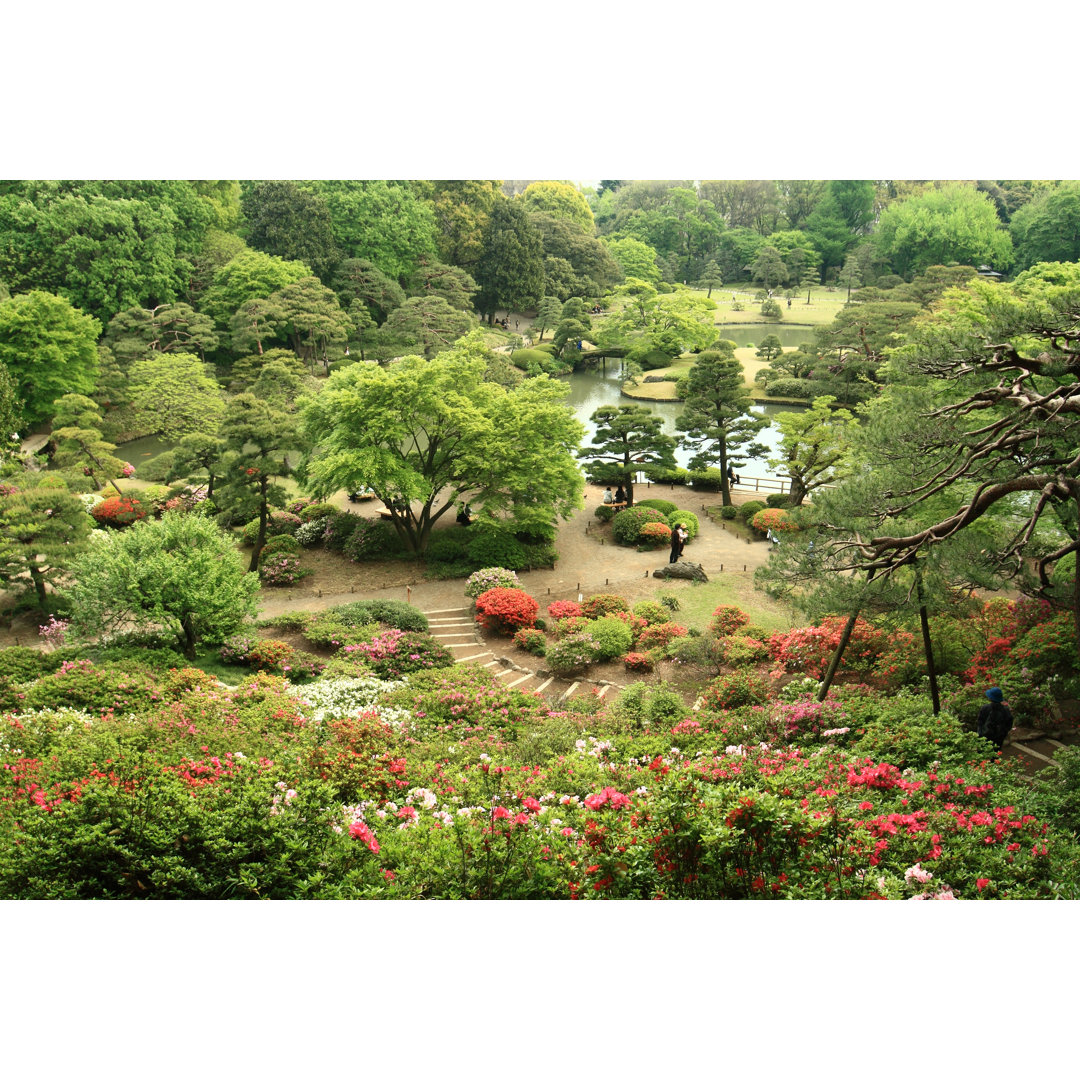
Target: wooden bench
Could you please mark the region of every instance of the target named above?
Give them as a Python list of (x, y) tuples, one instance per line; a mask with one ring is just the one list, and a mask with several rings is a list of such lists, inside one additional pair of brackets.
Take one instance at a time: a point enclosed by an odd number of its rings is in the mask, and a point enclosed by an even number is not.
[(392, 512), (390, 509), (383, 507), (376, 511), (377, 517), (388, 520), (392, 520), (393, 516)]

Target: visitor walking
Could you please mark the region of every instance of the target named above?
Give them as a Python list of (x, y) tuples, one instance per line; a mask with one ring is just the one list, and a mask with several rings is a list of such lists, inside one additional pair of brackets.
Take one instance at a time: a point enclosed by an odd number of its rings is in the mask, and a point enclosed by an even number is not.
[(985, 693), (989, 703), (980, 708), (977, 719), (976, 733), (992, 742), (1000, 751), (1008, 733), (1012, 729), (1014, 722), (1011, 712), (1007, 706), (1003, 704), (1003, 691), (997, 687), (991, 687)]

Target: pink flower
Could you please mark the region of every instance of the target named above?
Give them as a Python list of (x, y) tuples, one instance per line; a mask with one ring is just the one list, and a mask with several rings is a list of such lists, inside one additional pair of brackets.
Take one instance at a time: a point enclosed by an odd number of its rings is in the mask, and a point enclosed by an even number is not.
[(377, 840), (368, 826), (362, 821), (353, 821), (350, 827), (349, 832), (351, 837), (359, 839), (368, 847), (371, 852), (377, 854), (380, 848)]

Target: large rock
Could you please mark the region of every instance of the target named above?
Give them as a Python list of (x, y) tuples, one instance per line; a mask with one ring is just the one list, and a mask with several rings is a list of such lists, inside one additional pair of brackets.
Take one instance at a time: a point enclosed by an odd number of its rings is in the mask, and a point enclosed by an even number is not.
[(708, 578), (700, 564), (689, 562), (678, 562), (673, 564), (668, 564), (659, 569), (654, 571), (652, 576), (656, 578), (669, 578), (707, 582)]

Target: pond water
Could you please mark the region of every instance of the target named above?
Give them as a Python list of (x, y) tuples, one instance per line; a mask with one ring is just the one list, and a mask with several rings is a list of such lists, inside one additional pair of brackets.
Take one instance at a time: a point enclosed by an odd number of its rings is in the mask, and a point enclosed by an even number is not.
[[(596, 428), (589, 418), (600, 406), (638, 404), (645, 406), (662, 419), (664, 433), (677, 438), (680, 434), (675, 427), (676, 419), (684, 407), (681, 401), (648, 401), (623, 396), (621, 392), (620, 363), (609, 360), (606, 372), (601, 368), (578, 371), (564, 378), (570, 389), (567, 401), (577, 417), (585, 426), (586, 432), (582, 445), (589, 447)], [(764, 477), (771, 475), (765, 460), (777, 450), (780, 440), (779, 433), (771, 426), (761, 432), (757, 440), (770, 449), (763, 459), (750, 459), (738, 470), (751, 476)], [(755, 405), (752, 410), (755, 415), (769, 417), (783, 411), (794, 411), (799, 407), (787, 405)], [(688, 467), (691, 451), (677, 445), (675, 452), (676, 461), (682, 467)]]
[(784, 348), (793, 348), (804, 342), (814, 342), (814, 326), (773, 325), (759, 324), (741, 324), (719, 325), (717, 329), (718, 338), (735, 341), (737, 347), (758, 347), (763, 339), (769, 334), (776, 335)]

